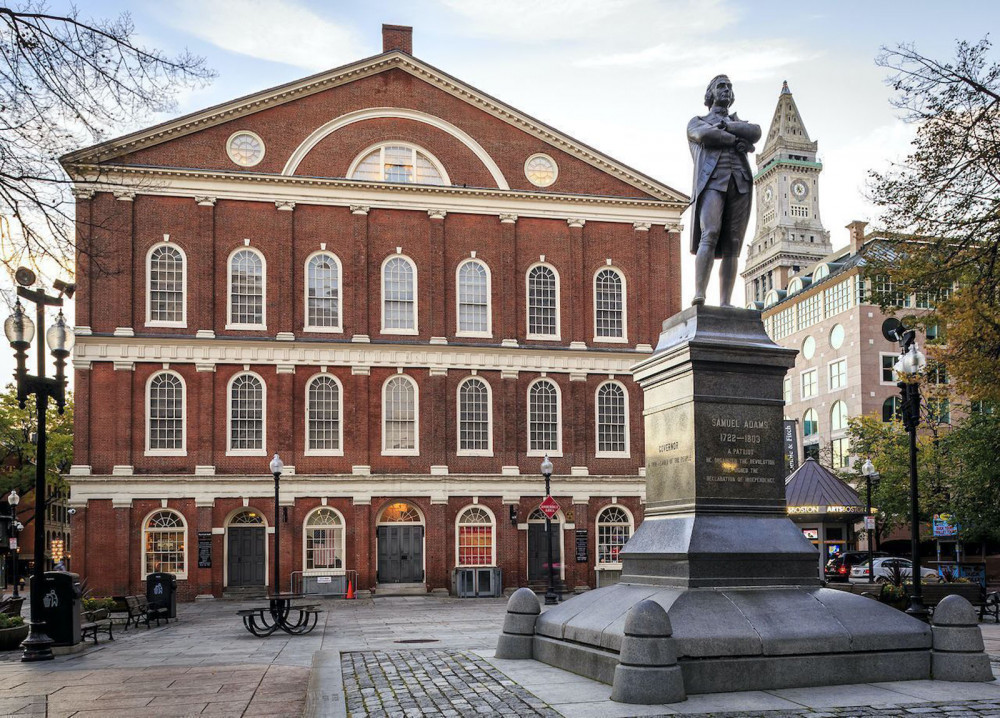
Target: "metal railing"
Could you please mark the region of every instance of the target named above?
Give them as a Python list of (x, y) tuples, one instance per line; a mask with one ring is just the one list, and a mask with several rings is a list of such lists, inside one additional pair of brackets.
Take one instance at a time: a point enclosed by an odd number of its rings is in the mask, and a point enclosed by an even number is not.
[(304, 575), (302, 570), (291, 572), (291, 588), (293, 593), (309, 595), (319, 595), (339, 597), (346, 597), (349, 585), (353, 586), (354, 590), (358, 590), (358, 570), (346, 570), (343, 574), (317, 575)]

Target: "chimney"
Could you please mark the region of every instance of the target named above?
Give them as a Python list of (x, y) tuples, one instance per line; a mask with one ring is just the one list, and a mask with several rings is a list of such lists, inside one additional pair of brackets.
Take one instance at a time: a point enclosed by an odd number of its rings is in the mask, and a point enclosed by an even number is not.
[(864, 244), (865, 240), (865, 229), (867, 226), (867, 222), (856, 220), (845, 226), (849, 230), (850, 242), (850, 250), (852, 255), (858, 253)]
[(382, 24), (383, 52), (386, 53), (396, 50), (412, 55), (412, 27), (405, 26)]

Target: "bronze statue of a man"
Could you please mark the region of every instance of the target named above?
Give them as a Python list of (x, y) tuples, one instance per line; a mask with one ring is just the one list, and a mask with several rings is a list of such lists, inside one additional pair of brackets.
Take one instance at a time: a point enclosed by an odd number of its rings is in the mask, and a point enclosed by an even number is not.
[(720, 306), (729, 307), (737, 274), (737, 264), (750, 214), (753, 183), (752, 174), (747, 156), (761, 136), (761, 126), (740, 120), (728, 111), (734, 100), (732, 85), (727, 75), (718, 75), (709, 83), (705, 96), (705, 105), (711, 109), (706, 116), (693, 118), (688, 124), (687, 133), (694, 162), (693, 214), (691, 252), (696, 255), (695, 292), (692, 304), (704, 304), (706, 291), (715, 258), (720, 258)]

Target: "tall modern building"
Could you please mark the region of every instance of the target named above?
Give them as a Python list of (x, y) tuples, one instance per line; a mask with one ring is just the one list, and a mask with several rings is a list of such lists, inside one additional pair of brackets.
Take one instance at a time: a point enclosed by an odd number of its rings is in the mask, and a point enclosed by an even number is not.
[(763, 149), (756, 157), (758, 171), (754, 178), (757, 212), (754, 238), (749, 246), (743, 276), (745, 282), (747, 306), (762, 302), (769, 290), (785, 287), (790, 277), (831, 252), (829, 232), (824, 228), (820, 217), (819, 198), (819, 181), (822, 165), (817, 158), (818, 142), (811, 140), (786, 81), (782, 87)]
[[(76, 187), (78, 227), (75, 462), (70, 474), (75, 566), (98, 594), (134, 593), (151, 570), (174, 572), (183, 598), (272, 587), (275, 521), (281, 522), (281, 589), (302, 585), (382, 591), (447, 591), (459, 575), (467, 590), (484, 592), (545, 582), (551, 541), (559, 580), (572, 589), (614, 580), (620, 548), (642, 518), (644, 494), (642, 394), (631, 380), (630, 367), (653, 350), (662, 320), (680, 310), (680, 218), (688, 197), (412, 56), (412, 29), (384, 25), (382, 54), (231, 101), (66, 156), (62, 160)], [(547, 454), (553, 462), (552, 491), (559, 504), (551, 534), (545, 530), (539, 465)], [(285, 461), (280, 507), (275, 507), (269, 462), (275, 452)]]

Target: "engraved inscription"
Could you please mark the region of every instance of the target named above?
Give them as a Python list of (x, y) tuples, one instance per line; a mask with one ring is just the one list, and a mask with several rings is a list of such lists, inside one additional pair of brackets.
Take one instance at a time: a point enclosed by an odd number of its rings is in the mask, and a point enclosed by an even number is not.
[(703, 480), (717, 484), (776, 484), (779, 461), (760, 455), (766, 443), (765, 435), (771, 428), (772, 421), (743, 418), (731, 415), (717, 415), (710, 418), (711, 427), (717, 430), (715, 451), (711, 451), (704, 461), (708, 471), (703, 475)]

